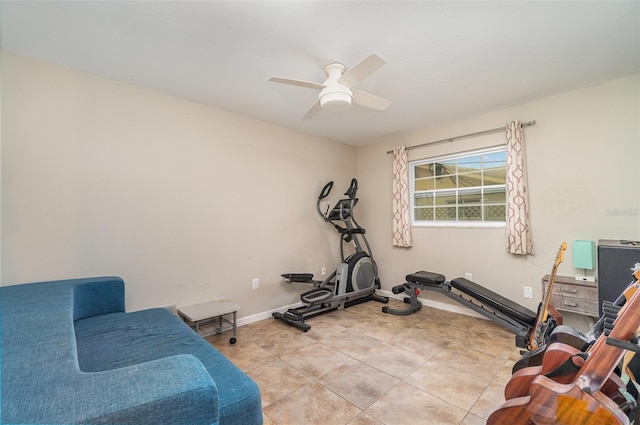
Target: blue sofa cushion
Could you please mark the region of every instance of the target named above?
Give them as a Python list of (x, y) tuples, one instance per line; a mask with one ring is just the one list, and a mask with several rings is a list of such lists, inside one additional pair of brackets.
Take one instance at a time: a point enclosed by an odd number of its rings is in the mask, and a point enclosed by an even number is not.
[(80, 370), (84, 372), (98, 372), (131, 366), (172, 356), (188, 353), (199, 359), (212, 377), (218, 389), (219, 421), (220, 425), (231, 424), (247, 424), (260, 423), (262, 419), (260, 394), (256, 383), (234, 365), (228, 359), (199, 336), (176, 316), (166, 309), (151, 309), (129, 313), (113, 313), (89, 317), (75, 321), (75, 329)]

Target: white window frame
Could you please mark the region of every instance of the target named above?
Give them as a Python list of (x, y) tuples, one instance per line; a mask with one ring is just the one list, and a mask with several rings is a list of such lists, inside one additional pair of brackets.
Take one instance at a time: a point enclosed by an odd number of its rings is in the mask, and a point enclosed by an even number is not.
[[(410, 183), (410, 195), (411, 227), (447, 227), (470, 228), (504, 228), (506, 225), (506, 216), (504, 221), (458, 221), (457, 216), (455, 220), (415, 220), (415, 201), (416, 197), (415, 182), (415, 166), (436, 162), (441, 162), (500, 152), (506, 152), (506, 146), (502, 145), (489, 148), (478, 149), (469, 151), (410, 161), (409, 163)], [(457, 200), (459, 188), (456, 183), (456, 189), (435, 189), (430, 193), (447, 192), (455, 191)], [(485, 189), (498, 188), (504, 188), (506, 193), (506, 185), (502, 185), (478, 186), (483, 194)], [(479, 204), (482, 211), (486, 205), (491, 205), (483, 202)], [(506, 210), (506, 196), (505, 198), (505, 212)], [(460, 204), (456, 201), (456, 207)], [(456, 171), (456, 178), (458, 175), (458, 171)]]

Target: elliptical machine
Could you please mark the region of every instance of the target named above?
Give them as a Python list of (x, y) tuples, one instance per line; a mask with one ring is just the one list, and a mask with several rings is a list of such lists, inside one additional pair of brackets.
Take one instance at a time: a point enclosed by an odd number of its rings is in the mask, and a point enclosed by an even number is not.
[[(388, 297), (382, 297), (375, 294), (375, 289), (381, 289), (376, 264), (372, 256), (370, 247), (365, 235), (365, 229), (360, 226), (355, 219), (353, 213), (354, 208), (358, 201), (356, 195), (358, 188), (357, 180), (353, 178), (345, 194), (347, 198), (339, 200), (331, 210), (327, 204), (325, 211), (321, 210), (321, 201), (329, 195), (333, 186), (333, 180), (326, 184), (321, 191), (317, 201), (317, 210), (326, 222), (332, 224), (340, 235), (341, 264), (323, 281), (313, 280), (313, 274), (307, 273), (288, 273), (282, 275), (287, 283), (304, 283), (313, 285), (313, 289), (301, 294), (300, 299), (304, 305), (298, 308), (290, 309), (283, 313), (274, 312), (273, 317), (306, 332), (312, 327), (304, 322), (305, 318), (309, 318), (335, 310), (341, 309), (372, 300), (384, 303), (388, 303)], [(345, 258), (344, 243), (352, 243), (355, 251)]]

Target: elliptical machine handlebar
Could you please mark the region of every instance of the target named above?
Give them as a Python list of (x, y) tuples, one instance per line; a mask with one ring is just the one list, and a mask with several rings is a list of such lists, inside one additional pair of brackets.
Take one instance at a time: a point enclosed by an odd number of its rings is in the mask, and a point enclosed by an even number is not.
[(316, 206), (318, 212), (326, 222), (333, 222), (338, 216), (340, 220), (345, 220), (349, 218), (352, 210), (358, 200), (356, 197), (358, 186), (357, 180), (353, 178), (350, 183), (349, 187), (344, 195), (348, 196), (348, 200), (340, 200), (332, 210), (330, 204), (326, 204), (325, 210), (322, 212), (320, 204), (323, 199), (329, 196), (333, 187), (334, 182), (332, 181), (328, 182), (322, 189), (318, 197)]
[(327, 197), (330, 193), (332, 189), (334, 183), (333, 181), (329, 181), (323, 188), (318, 198), (318, 201), (323, 199)]
[(316, 203), (318, 213), (322, 216), (325, 221), (328, 221), (328, 216), (330, 209), (330, 205), (326, 203), (326, 207), (324, 212), (321, 210), (320, 205), (321, 200), (327, 197), (330, 193), (332, 189), (334, 182), (330, 180), (322, 189), (319, 196), (317, 200), (317, 205)]
[(356, 194), (358, 189), (358, 185), (357, 180), (353, 178), (348, 189), (348, 190), (343, 194), (348, 196), (350, 200), (354, 200), (356, 198)]

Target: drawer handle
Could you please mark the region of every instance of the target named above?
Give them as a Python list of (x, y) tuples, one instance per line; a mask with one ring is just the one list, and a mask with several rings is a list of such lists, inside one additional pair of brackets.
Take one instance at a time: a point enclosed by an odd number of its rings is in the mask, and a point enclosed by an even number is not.
[(578, 291), (575, 289), (564, 289), (563, 287), (562, 291), (566, 293), (577, 294)]
[(565, 301), (563, 304), (566, 306), (572, 307), (576, 307), (578, 306), (577, 303), (567, 302)]

